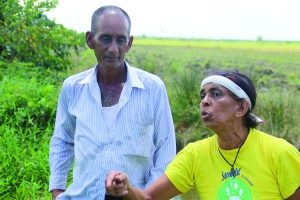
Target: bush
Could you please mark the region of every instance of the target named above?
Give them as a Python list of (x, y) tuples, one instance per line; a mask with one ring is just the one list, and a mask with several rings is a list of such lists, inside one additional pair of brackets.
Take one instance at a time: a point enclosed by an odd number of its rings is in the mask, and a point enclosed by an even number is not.
[(291, 91), (285, 90), (270, 90), (268, 91), (258, 93), (258, 102), (255, 113), (256, 111), (266, 122), (266, 124), (259, 126), (259, 130), (260, 129), (272, 135), (283, 138), (295, 145), (298, 145), (299, 149), (299, 140), (300, 138), (298, 126), (300, 118), (298, 114), (299, 110), (295, 109), (300, 107), (300, 100), (299, 96), (294, 95), (298, 91), (289, 90)]
[(51, 68), (57, 70), (66, 69), (70, 64), (69, 60), (67, 59), (71, 48), (77, 49), (84, 46), (84, 38), (75, 31), (67, 29), (63, 26), (57, 24), (53, 21), (48, 19), (43, 13), (53, 8), (57, 5), (57, 0), (45, 0), (41, 1), (37, 0), (24, 0), (24, 5), (20, 5), (19, 0), (2, 0), (0, 8), (0, 27), (1, 25), (0, 34), (1, 35), (0, 42), (0, 59), (8, 62), (17, 61), (34, 63), (37, 67)]
[(0, 199), (8, 199), (12, 198), (19, 199), (39, 199), (43, 197), (51, 195), (44, 191), (48, 191), (48, 181), (49, 173), (48, 156), (49, 142), (53, 131), (55, 111), (59, 89), (59, 84), (55, 83), (50, 71), (44, 68), (37, 68), (31, 63), (13, 63), (7, 64), (5, 69), (3, 61), (0, 65), (2, 70), (6, 69), (0, 81), (0, 176)]
[[(21, 74), (11, 76), (8, 75), (3, 77), (1, 81), (0, 94), (0, 124), (6, 124), (8, 125), (13, 124), (20, 128), (28, 128), (32, 127), (37, 126), (44, 129), (49, 125), (53, 124), (53, 121), (55, 113), (55, 109), (57, 101), (58, 91), (57, 86), (42, 79), (38, 79), (33, 76), (31, 77), (26, 76), (22, 77), (20, 76), (24, 70), (20, 72), (15, 72)], [(38, 72), (36, 76), (39, 76)]]

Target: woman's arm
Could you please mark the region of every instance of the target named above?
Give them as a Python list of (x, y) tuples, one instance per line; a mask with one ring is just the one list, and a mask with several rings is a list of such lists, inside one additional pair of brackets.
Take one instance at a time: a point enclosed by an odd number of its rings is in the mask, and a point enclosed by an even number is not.
[(300, 187), (298, 187), (298, 188), (293, 195), (286, 199), (287, 200), (300, 200)]
[(179, 195), (181, 193), (171, 182), (165, 174), (163, 174), (159, 179), (154, 182), (154, 183), (144, 190), (144, 193), (149, 200), (168, 200), (175, 196)]
[(181, 194), (180, 193), (170, 181), (167, 177), (166, 175), (163, 175), (151, 185), (143, 191), (140, 190), (130, 185), (128, 181), (128, 177), (126, 174), (119, 172), (113, 171), (111, 172), (110, 172), (106, 179), (106, 190), (109, 194), (117, 196), (123, 196), (125, 200), (168, 200), (173, 197), (179, 194)]

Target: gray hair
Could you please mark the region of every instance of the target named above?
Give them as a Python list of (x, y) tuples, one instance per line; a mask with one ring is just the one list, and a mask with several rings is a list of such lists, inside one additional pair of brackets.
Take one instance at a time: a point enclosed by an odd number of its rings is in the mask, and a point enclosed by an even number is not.
[(117, 11), (123, 14), (126, 18), (128, 22), (129, 27), (128, 34), (130, 34), (131, 24), (131, 20), (129, 16), (126, 11), (125, 12), (122, 8), (115, 6), (111, 5), (107, 5), (99, 8), (93, 13), (91, 23), (91, 32), (94, 33), (96, 32), (97, 22), (97, 18), (104, 13), (108, 11)]

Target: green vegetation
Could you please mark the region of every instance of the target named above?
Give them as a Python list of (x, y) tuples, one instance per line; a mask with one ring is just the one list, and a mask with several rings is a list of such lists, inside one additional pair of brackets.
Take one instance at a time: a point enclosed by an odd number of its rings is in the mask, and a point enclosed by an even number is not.
[(258, 93), (257, 107), (253, 111), (268, 122), (258, 128), (276, 136), (283, 137), (292, 143), (299, 147), (299, 123), (300, 100), (298, 95), (300, 88), (300, 46), (300, 42), (244, 41), (221, 41), (199, 40), (137, 38), (134, 42), (134, 44), (128, 59), (132, 65), (145, 69), (159, 75), (166, 83), (170, 99), (174, 121), (176, 128), (178, 149), (180, 149), (189, 142), (205, 137), (211, 134), (208, 130), (204, 128), (199, 118), (199, 85), (202, 78), (207, 74), (216, 70), (238, 70), (249, 75), (254, 80)]
[[(72, 48), (76, 50), (84, 44), (84, 40), (79, 39), (78, 34), (73, 30), (66, 29), (64, 26), (56, 24), (54, 21), (50, 20), (43, 13), (53, 8), (57, 5), (57, 0), (26, 0), (22, 1), (16, 0), (1, 0), (0, 13), (0, 60), (27, 62), (33, 63), (37, 66), (45, 68), (51, 68), (60, 70), (70, 65), (70, 61), (66, 58), (70, 55), (70, 49)], [(22, 2), (22, 6), (19, 2)]]
[(73, 30), (70, 30), (48, 19), (43, 13), (48, 10), (55, 7), (57, 1), (46, 0), (42, 1), (38, 0), (23, 0), (20, 5), (18, 0), (1, 0), (0, 9), (0, 118), (0, 199), (50, 199), (50, 195), (47, 191), (49, 174), (48, 157), (49, 142), (53, 131), (56, 105), (61, 82), (65, 76), (65, 71), (72, 66), (70, 55), (78, 53), (85, 48), (83, 33), (79, 34)]
[[(45, 1), (29, 0), (25, 1), (23, 6), (19, 5), (17, 0), (2, 0), (0, 7), (0, 32), (3, 37), (0, 38), (0, 199), (49, 199), (48, 184), (49, 173), (48, 158), (49, 143), (53, 131), (56, 107), (58, 96), (63, 79), (70, 75), (94, 66), (96, 61), (91, 50), (84, 48), (84, 33), (79, 34), (56, 24), (43, 15), (44, 11), (52, 8), (56, 5), (56, 1)], [(286, 139), (299, 148), (300, 140), (300, 128), (299, 121), (300, 101), (299, 97), (300, 83), (300, 42), (240, 41), (221, 41), (153, 38), (135, 38), (133, 47), (127, 57), (130, 64), (158, 75), (165, 81), (170, 99), (171, 107), (176, 130), (178, 151), (188, 143), (208, 136), (213, 133), (204, 128), (199, 117), (199, 85), (202, 78), (207, 74), (215, 70), (226, 69), (236, 69), (251, 76), (254, 81), (258, 91), (258, 101), (254, 112), (266, 120), (266, 124), (259, 126), (259, 129)]]

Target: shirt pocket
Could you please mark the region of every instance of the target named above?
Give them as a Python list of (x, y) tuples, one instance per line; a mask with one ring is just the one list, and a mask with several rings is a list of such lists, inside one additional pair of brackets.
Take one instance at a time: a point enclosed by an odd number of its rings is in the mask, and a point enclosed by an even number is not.
[(153, 147), (153, 124), (144, 124), (135, 122), (131, 122), (130, 121), (131, 125), (129, 129), (128, 135), (124, 136), (124, 145), (127, 145), (128, 148), (125, 149), (127, 149), (124, 153), (125, 156), (139, 158), (143, 158), (147, 159), (151, 156), (152, 152), (151, 151)]
[(95, 159), (95, 158), (97, 151), (97, 146), (93, 139), (88, 137), (87, 135), (79, 135), (77, 134), (75, 138), (75, 154), (77, 159), (80, 160), (85, 160)]
[(135, 124), (131, 128), (132, 134), (130, 135), (131, 139), (125, 142), (126, 148), (124, 148), (123, 156), (125, 165), (124, 171), (128, 174), (133, 185), (137, 187), (143, 188), (147, 182), (147, 178), (149, 175), (150, 170), (153, 165), (153, 155), (154, 149), (153, 140), (152, 133), (151, 135), (153, 125), (151, 124), (147, 125)]

